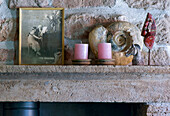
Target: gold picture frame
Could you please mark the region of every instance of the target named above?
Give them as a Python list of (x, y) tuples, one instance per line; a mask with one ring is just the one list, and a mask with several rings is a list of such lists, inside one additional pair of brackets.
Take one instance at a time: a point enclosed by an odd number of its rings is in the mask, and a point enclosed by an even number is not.
[(20, 8), (19, 11), (19, 65), (63, 65), (64, 63), (64, 8)]

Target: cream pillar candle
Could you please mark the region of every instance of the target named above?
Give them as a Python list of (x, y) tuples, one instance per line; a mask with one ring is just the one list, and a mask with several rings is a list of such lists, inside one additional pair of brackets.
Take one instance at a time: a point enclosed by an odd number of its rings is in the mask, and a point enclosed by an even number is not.
[(74, 55), (74, 59), (76, 60), (80, 59), (85, 60), (83, 59), (88, 59), (88, 44), (75, 44), (75, 48), (74, 52), (75, 50)]
[(112, 52), (111, 47), (111, 43), (99, 43), (98, 46), (98, 59), (112, 59)]

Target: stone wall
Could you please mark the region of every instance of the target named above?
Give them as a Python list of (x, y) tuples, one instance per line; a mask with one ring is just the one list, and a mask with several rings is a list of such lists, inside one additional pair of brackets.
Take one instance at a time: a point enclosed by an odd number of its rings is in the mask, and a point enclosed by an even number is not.
[[(118, 20), (125, 20), (130, 22), (137, 26), (141, 30), (147, 13), (150, 12), (156, 20), (157, 28), (156, 42), (155, 43), (152, 51), (151, 52), (151, 65), (170, 65), (170, 23), (169, 25), (170, 19), (170, 1), (168, 0), (109, 0), (0, 0), (0, 64), (17, 64), (18, 39), (18, 24), (19, 26), (18, 19), (19, 18), (18, 11), (18, 7), (65, 7), (65, 37), (71, 40), (80, 40), (87, 44), (88, 40), (88, 35), (91, 30), (96, 26), (100, 24), (106, 26), (112, 22)], [(150, 103), (147, 112), (146, 110), (147, 115), (169, 115), (169, 110), (170, 106), (169, 103), (165, 104), (156, 104)], [(148, 50), (145, 46), (142, 53), (144, 60), (144, 64), (147, 65), (147, 60), (148, 62), (147, 55)]]
[[(71, 40), (76, 40), (74, 39), (80, 40), (87, 44), (88, 40), (88, 35), (91, 30), (97, 25), (102, 24), (105, 26), (109, 25), (112, 22), (116, 20), (125, 20), (130, 22), (136, 25), (141, 30), (146, 17), (147, 13), (150, 12), (156, 20), (157, 28), (156, 42), (155, 43), (152, 51), (151, 52), (151, 65), (170, 65), (170, 23), (169, 25), (170, 19), (170, 0), (159, 1), (161, 0), (153, 0), (149, 1), (143, 0), (80, 0), (38, 0), (0, 0), (0, 59), (0, 64), (17, 64), (17, 56), (16, 52), (18, 51), (18, 9), (20, 7), (65, 7), (65, 37)], [(148, 59), (148, 50), (145, 46), (142, 53), (144, 64), (147, 65)], [(92, 56), (94, 55), (89, 55)]]

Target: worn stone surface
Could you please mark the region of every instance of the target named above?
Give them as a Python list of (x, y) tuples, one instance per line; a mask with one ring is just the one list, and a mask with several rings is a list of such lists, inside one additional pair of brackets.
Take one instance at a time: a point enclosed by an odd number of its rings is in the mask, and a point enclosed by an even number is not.
[(168, 51), (169, 53), (168, 48), (169, 47), (159, 47), (159, 48), (152, 50), (151, 51), (151, 61), (150, 59), (151, 65), (170, 65), (170, 57)]
[(16, 32), (16, 31), (18, 27), (18, 25), (17, 27), (18, 23), (16, 19), (3, 19), (1, 20), (0, 21), (0, 41), (6, 41), (4, 40), (10, 41), (14, 41), (15, 40)]
[(150, 116), (170, 116), (170, 115), (169, 111), (168, 113), (164, 112), (162, 113), (148, 113), (145, 115)]
[(90, 7), (105, 6), (114, 6), (116, 1), (117, 0), (54, 0), (53, 5), (54, 7), (58, 7), (71, 8), (75, 8), (86, 7)]
[(152, 114), (161, 113), (165, 115), (169, 113), (170, 115), (170, 103), (148, 103), (147, 106), (148, 104), (147, 113), (150, 114), (151, 113)]
[(170, 73), (170, 66), (108, 66), (101, 65), (81, 66), (73, 66), (75, 65), (69, 66), (60, 66), (62, 65), (54, 66), (43, 66), (25, 65), (12, 65), (14, 66), (8, 65), (1, 65), (0, 68), (0, 73), (6, 73), (4, 72), (15, 73), (32, 73), (37, 72), (35, 73), (44, 72), (53, 72), (74, 73), (115, 73), (113, 72), (120, 73), (118, 72), (127, 73), (157, 73), (155, 74), (164, 73)]
[[(13, 75), (13, 79), (11, 80), (5, 79), (1, 79), (0, 84), (0, 90), (1, 92), (0, 101), (32, 101), (55, 102), (170, 102), (170, 90), (169, 83), (170, 85), (170, 80), (163, 80), (165, 79), (159, 80), (160, 79), (151, 80), (147, 79), (143, 80), (133, 79), (134, 80), (129, 80), (123, 79), (125, 80), (117, 79), (110, 79), (106, 80), (100, 79), (85, 80), (75, 79), (70, 80), (64, 79), (58, 79), (60, 80), (53, 78), (54, 79), (48, 78), (51, 76), (47, 76), (46, 79), (42, 79), (41, 81), (40, 77), (39, 80), (35, 79), (36, 77), (38, 78), (35, 74), (33, 79), (28, 79), (26, 75), (21, 77), (23, 78), (18, 80), (16, 79), (19, 75)], [(119, 77), (119, 75), (116, 76)]]
[(150, 116), (169, 116), (170, 114), (170, 103), (144, 103), (146, 104), (141, 104), (135, 108), (138, 109), (136, 111), (136, 115), (139, 116), (147, 116), (145, 115)]
[(170, 83), (169, 78), (170, 74), (169, 66), (115, 66), (117, 67), (111, 66), (8, 66), (0, 66), (1, 71), (0, 76), (0, 90), (1, 92), (0, 101), (36, 101), (53, 102), (51, 101), (60, 102), (169, 102), (170, 89), (169, 86)]
[(128, 7), (137, 8), (152, 9), (160, 9), (164, 10), (165, 9), (169, 9), (170, 7), (170, 1), (168, 0), (123, 0), (130, 6)]
[(14, 50), (0, 49), (0, 61), (9, 61), (14, 60)]
[(10, 8), (14, 8), (25, 7), (49, 7), (49, 5), (50, 1), (48, 0), (23, 0), (25, 1), (21, 0), (10, 0)]
[(86, 39), (88, 39), (89, 33), (90, 32), (97, 26), (100, 25), (104, 25), (102, 26), (106, 27), (115, 21), (125, 21), (127, 20), (125, 16), (121, 16), (107, 15), (101, 15), (89, 14), (85, 13), (87, 14), (75, 14), (68, 17), (65, 21), (65, 36), (69, 38)]
[(161, 44), (166, 44), (170, 45), (170, 22), (169, 24), (170, 20), (170, 16), (166, 15), (163, 17), (165, 18), (159, 19), (156, 20), (157, 27), (157, 31), (156, 40), (155, 39), (156, 43)]
[(148, 53), (147, 52), (143, 50), (141, 53), (141, 63), (138, 65), (148, 65)]
[(141, 58), (142, 56), (143, 65), (148, 65), (148, 52), (144, 51), (142, 51)]
[(71, 8), (89, 7), (105, 6), (113, 6), (115, 5), (115, 1), (117, 0), (51, 0), (53, 1), (49, 0), (23, 0), (25, 1), (19, 0), (10, 0), (10, 6), (11, 8), (26, 7), (49, 7), (51, 6), (56, 7)]

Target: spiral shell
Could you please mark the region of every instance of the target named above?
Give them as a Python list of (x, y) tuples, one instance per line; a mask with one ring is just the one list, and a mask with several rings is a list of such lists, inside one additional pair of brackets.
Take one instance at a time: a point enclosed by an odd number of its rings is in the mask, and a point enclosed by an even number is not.
[(112, 34), (108, 36), (107, 41), (111, 43), (112, 45), (112, 51), (117, 52), (123, 52), (127, 50), (132, 44), (132, 40), (133, 42), (132, 37), (128, 32), (122, 31), (117, 31)]
[[(140, 30), (134, 25), (128, 22), (122, 21), (118, 21), (113, 23), (107, 27), (108, 32), (110, 32), (112, 36), (112, 38), (109, 38), (109, 36), (107, 41), (112, 43), (112, 50), (115, 52), (123, 52), (129, 49), (132, 44), (136, 44), (140, 46), (140, 47), (142, 51), (143, 45), (143, 40), (140, 34), (141, 34)], [(116, 47), (118, 48), (114, 48), (114, 44)]]
[(92, 30), (89, 34), (89, 43), (92, 51), (95, 55), (96, 59), (98, 56), (98, 46), (97, 48), (98, 43), (106, 43), (107, 41), (107, 34), (108, 30), (104, 27), (100, 25), (101, 26), (98, 26)]
[(141, 33), (139, 29), (134, 25), (128, 22), (122, 21), (117, 21), (113, 23), (106, 28), (102, 26), (99, 26), (93, 29), (91, 33), (90, 31), (89, 38), (89, 43), (92, 51), (95, 55), (96, 59), (98, 54), (98, 49), (97, 47), (98, 43), (111, 43), (112, 45), (113, 58), (116, 60), (116, 65), (126, 65), (132, 62), (133, 56), (127, 57), (126, 57), (124, 52), (128, 50), (132, 45), (132, 44), (136, 44), (139, 45), (141, 50), (142, 50), (143, 46), (143, 40), (140, 34)]

